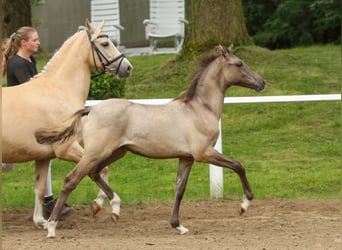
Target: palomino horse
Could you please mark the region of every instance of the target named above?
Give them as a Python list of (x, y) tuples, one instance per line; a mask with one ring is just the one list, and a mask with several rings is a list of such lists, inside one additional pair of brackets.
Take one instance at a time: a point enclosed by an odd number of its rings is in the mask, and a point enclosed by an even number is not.
[[(119, 199), (102, 179), (99, 174), (103, 167), (123, 157), (127, 151), (150, 158), (179, 158), (179, 167), (174, 196), (174, 202), (170, 222), (172, 227), (178, 229), (181, 234), (187, 233), (188, 229), (181, 225), (179, 219), (179, 213), (180, 203), (184, 193), (189, 173), (194, 161), (212, 164), (231, 169), (239, 175), (244, 192), (240, 213), (244, 212), (253, 198), (253, 194), (250, 187), (243, 167), (238, 161), (231, 159), (216, 151), (214, 146), (219, 134), (219, 121), (223, 109), (225, 92), (228, 87), (236, 85), (254, 89), (258, 91), (264, 90), (265, 84), (263, 79), (249, 68), (244, 62), (232, 53), (232, 47), (227, 47), (218, 46), (219, 55), (208, 55), (201, 63), (191, 85), (188, 90), (172, 101), (164, 105), (146, 105), (134, 103), (127, 100), (113, 99), (106, 100), (95, 106), (78, 111), (69, 119), (59, 126), (50, 129), (44, 128), (36, 131), (37, 142), (51, 144), (56, 147), (70, 141), (82, 129), (84, 144), (84, 154), (74, 169), (68, 174), (56, 205), (48, 221), (48, 237), (55, 237), (55, 230), (59, 214), (68, 196), (76, 187), (81, 180), (87, 175), (103, 190), (111, 201), (113, 218), (117, 220), (120, 210)], [(80, 120), (85, 116), (83, 126)]]
[(38, 144), (34, 135), (35, 131), (42, 126), (53, 126), (65, 119), (84, 106), (90, 87), (91, 68), (93, 68), (116, 75), (122, 78), (130, 76), (133, 67), (129, 62), (117, 49), (106, 35), (101, 33), (103, 22), (96, 28), (87, 21), (85, 30), (76, 33), (68, 39), (49, 61), (42, 72), (27, 83), (13, 87), (3, 88), (2, 93), (2, 161), (6, 163), (16, 163), (34, 160), (36, 169), (35, 176), (35, 205), (33, 219), (36, 226), (40, 227), (46, 225), (46, 221), (43, 217), (42, 210), (43, 198), (49, 161), (62, 151), (65, 160), (76, 162), (80, 160), (83, 154), (83, 149), (79, 143), (81, 137), (72, 144), (56, 148), (55, 146)]

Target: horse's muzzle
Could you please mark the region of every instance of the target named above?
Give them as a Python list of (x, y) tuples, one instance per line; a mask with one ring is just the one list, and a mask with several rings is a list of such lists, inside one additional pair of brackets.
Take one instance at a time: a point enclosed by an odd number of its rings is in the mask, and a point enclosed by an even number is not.
[(109, 71), (112, 72), (116, 74), (118, 78), (125, 78), (129, 77), (132, 73), (133, 69), (133, 67), (129, 61), (125, 58), (123, 58), (123, 60), (118, 64), (114, 67), (106, 67), (108, 72)]
[[(128, 77), (132, 74), (133, 68), (133, 67), (130, 62), (126, 59), (124, 59), (123, 64), (122, 62), (121, 68), (118, 73), (121, 76), (119, 77)], [(122, 76), (121, 75), (122, 73)]]

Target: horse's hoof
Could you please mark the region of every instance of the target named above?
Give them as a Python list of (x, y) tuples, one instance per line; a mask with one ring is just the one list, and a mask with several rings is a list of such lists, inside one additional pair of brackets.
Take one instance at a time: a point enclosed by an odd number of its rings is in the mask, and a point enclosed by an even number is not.
[(43, 227), (43, 229), (48, 229), (48, 221), (44, 221), (46, 222), (42, 225)]
[(101, 208), (94, 200), (90, 205), (90, 209), (93, 217), (95, 217), (97, 213), (101, 210)]
[(118, 215), (114, 213), (113, 212), (111, 217), (114, 223), (117, 223), (119, 219), (119, 215)]
[(43, 219), (39, 220), (38, 222), (34, 222), (34, 225), (37, 227), (35, 228), (42, 229), (47, 229), (47, 220)]

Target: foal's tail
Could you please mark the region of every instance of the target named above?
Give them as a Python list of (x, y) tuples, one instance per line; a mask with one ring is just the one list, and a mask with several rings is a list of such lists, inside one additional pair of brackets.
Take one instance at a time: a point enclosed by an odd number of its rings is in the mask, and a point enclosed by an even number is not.
[(81, 127), (81, 121), (82, 117), (88, 115), (90, 111), (89, 107), (76, 111), (69, 119), (68, 119), (64, 122), (56, 127), (50, 128), (43, 128), (39, 129), (35, 132), (35, 136), (38, 143), (43, 144), (52, 144), (56, 142), (64, 142), (74, 135), (76, 135), (79, 131)]

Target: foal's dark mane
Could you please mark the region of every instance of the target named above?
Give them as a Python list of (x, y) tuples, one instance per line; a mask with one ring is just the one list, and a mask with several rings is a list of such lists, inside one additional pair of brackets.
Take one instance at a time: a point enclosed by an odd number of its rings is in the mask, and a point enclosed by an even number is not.
[(183, 102), (187, 102), (191, 100), (195, 95), (197, 86), (200, 78), (205, 70), (219, 55), (211, 53), (205, 55), (199, 60), (199, 64), (196, 71), (195, 71), (193, 79), (191, 84), (187, 90), (182, 93), (177, 97), (173, 100), (179, 100)]

